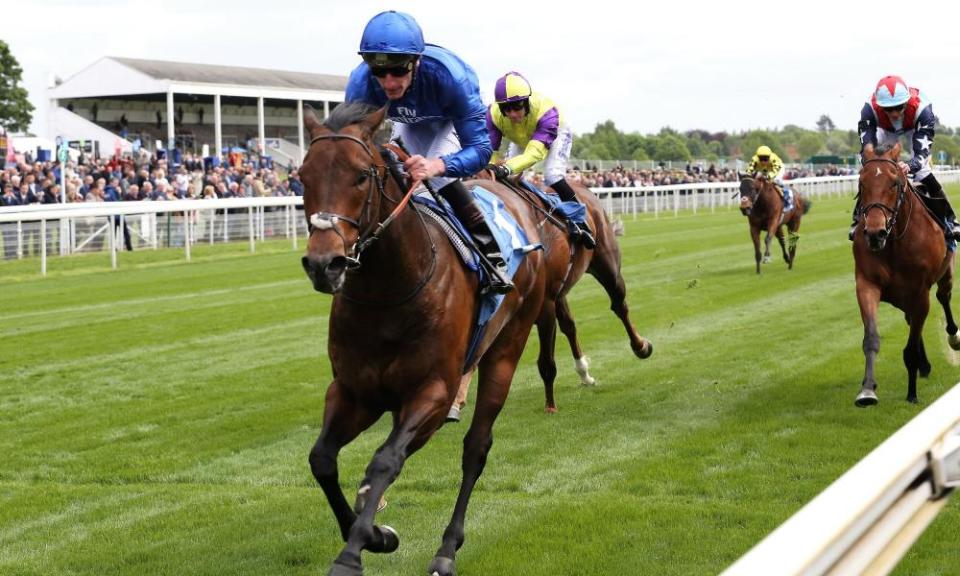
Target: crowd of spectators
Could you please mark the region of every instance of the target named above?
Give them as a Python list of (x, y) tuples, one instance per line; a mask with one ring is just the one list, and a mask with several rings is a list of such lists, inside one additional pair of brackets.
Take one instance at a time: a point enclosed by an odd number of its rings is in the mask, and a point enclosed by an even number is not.
[[(257, 166), (257, 162), (234, 156), (220, 166), (205, 165), (201, 158), (186, 153), (180, 166), (171, 166), (165, 159), (144, 153), (136, 157), (127, 155), (120, 158), (92, 159), (81, 156), (78, 162), (67, 162), (65, 202), (153, 201), (303, 195), (303, 185), (296, 170), (283, 171)], [(686, 168), (655, 167), (651, 169), (626, 169), (620, 166), (607, 170), (597, 170), (588, 165), (582, 171), (578, 165), (568, 169), (568, 177), (589, 187), (603, 188), (620, 187), (641, 187), (708, 182), (729, 182), (738, 180), (736, 168), (686, 164)], [(34, 162), (27, 156), (23, 161), (0, 172), (2, 206), (61, 202), (59, 164), (52, 162)], [(788, 167), (785, 176), (788, 180), (802, 177), (856, 174), (853, 168), (825, 166), (817, 168)], [(542, 175), (534, 172), (530, 177), (536, 184), (542, 184)]]
[(65, 195), (61, 193), (60, 165), (53, 162), (36, 162), (28, 157), (13, 166), (7, 166), (0, 174), (0, 187), (2, 191), (2, 206), (61, 202), (62, 196), (68, 202), (135, 201), (164, 201), (168, 200), (303, 195), (303, 185), (295, 168), (288, 172), (257, 166), (255, 162), (240, 160), (231, 164), (217, 166), (205, 165), (199, 157), (186, 153), (180, 166), (171, 166), (165, 159), (150, 155), (103, 159), (89, 159), (82, 155), (76, 163), (69, 161), (66, 166)]

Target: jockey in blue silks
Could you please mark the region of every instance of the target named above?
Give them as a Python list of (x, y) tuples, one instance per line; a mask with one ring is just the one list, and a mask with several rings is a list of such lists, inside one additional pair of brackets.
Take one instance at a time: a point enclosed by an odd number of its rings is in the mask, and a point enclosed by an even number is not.
[(496, 269), (491, 276), (489, 290), (499, 293), (509, 292), (514, 287), (505, 274), (506, 264), (493, 234), (473, 198), (460, 179), (478, 172), (489, 162), (492, 150), (485, 124), (485, 109), (480, 96), (478, 79), (472, 68), (447, 49), (424, 43), (421, 29), (412, 16), (403, 12), (387, 11), (376, 15), (366, 25), (361, 39), (359, 53), (364, 60), (350, 75), (346, 91), (346, 102), (358, 101), (382, 107), (389, 102), (387, 117), (394, 123), (393, 138), (401, 137), (411, 154), (404, 166), (411, 178), (428, 181), (450, 205), (457, 217), (470, 232), (480, 249)]

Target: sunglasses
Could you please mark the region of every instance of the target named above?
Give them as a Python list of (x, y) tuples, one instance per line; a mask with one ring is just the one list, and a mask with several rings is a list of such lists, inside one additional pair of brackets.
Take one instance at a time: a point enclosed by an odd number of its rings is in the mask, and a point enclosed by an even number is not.
[(901, 112), (905, 109), (905, 105), (900, 105), (898, 106), (883, 108), (884, 111), (889, 113), (890, 112)]
[(514, 111), (523, 110), (525, 107), (525, 101), (521, 100), (520, 101), (516, 101), (500, 103), (498, 105), (501, 112), (505, 113), (510, 111)]
[(372, 75), (378, 78), (384, 78), (388, 75), (395, 77), (401, 77), (410, 73), (413, 68), (413, 63), (411, 62), (404, 65), (385, 67), (371, 67), (370, 71)]

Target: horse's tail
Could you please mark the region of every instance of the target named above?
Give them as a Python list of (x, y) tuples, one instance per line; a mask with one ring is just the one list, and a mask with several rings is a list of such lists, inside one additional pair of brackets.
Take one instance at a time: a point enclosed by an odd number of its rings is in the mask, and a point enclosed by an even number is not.
[(802, 197), (803, 201), (803, 213), (804, 215), (809, 211), (813, 204), (812, 200), (805, 196)]

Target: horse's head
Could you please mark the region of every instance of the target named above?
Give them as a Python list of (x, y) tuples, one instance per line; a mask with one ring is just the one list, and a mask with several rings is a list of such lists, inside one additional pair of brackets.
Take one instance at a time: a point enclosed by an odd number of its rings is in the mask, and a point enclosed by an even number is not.
[(371, 234), (377, 223), (387, 170), (373, 139), (373, 134), (384, 119), (386, 108), (380, 109), (361, 103), (339, 105), (322, 125), (311, 108), (304, 111), (304, 123), (311, 136), (311, 142), (300, 173), (304, 188), (304, 211), (308, 222), (309, 238), (302, 264), (315, 289), (327, 293), (335, 293), (342, 288), (347, 268), (357, 265), (358, 243)]
[(893, 229), (901, 206), (904, 200), (907, 182), (897, 163), (901, 149), (899, 142), (890, 148), (883, 147), (875, 149), (868, 145), (864, 150), (864, 158), (859, 177), (859, 188), (861, 212), (859, 221), (869, 249), (876, 252), (883, 249)]
[(759, 183), (752, 177), (745, 174), (738, 174), (740, 182), (740, 210), (743, 215), (748, 216), (750, 215), (755, 204), (760, 188)]

